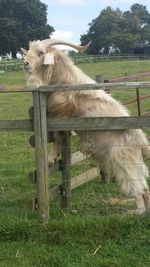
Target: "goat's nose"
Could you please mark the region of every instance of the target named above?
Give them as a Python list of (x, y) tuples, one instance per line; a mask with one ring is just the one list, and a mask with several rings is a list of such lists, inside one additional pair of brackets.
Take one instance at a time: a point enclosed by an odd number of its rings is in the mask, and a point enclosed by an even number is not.
[(25, 61), (24, 64), (24, 70), (30, 73), (32, 69), (31, 64), (30, 66), (29, 62)]
[(30, 65), (29, 64), (29, 62), (25, 61), (24, 64), (26, 66)]

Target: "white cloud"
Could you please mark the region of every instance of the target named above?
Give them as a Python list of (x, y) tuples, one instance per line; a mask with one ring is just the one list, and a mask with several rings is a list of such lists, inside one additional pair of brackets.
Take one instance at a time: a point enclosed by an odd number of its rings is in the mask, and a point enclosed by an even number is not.
[[(58, 31), (56, 31), (52, 34), (51, 38), (58, 39), (66, 41), (72, 42), (72, 39), (74, 35), (74, 33), (70, 31), (56, 30)], [(66, 47), (68, 46), (59, 45), (56, 47), (61, 50), (69, 49)]]
[(68, 26), (66, 27), (75, 25), (75, 18), (72, 17), (72, 16), (64, 14), (64, 15), (61, 16), (61, 17), (53, 15), (49, 16), (48, 17), (49, 21), (52, 26), (53, 24), (55, 29), (55, 25)]
[(69, 31), (57, 30), (52, 34), (52, 38), (59, 39), (67, 40), (71, 40), (71, 39), (73, 36), (73, 32)]
[(87, 0), (56, 0), (57, 3), (61, 5), (78, 5), (82, 6), (87, 4)]
[[(105, 7), (109, 5), (110, 6), (114, 5), (120, 7), (122, 5), (126, 4), (131, 6), (132, 4), (137, 3), (141, 3), (141, 0), (105, 0), (105, 3), (104, 0), (55, 0), (55, 5), (60, 4), (58, 5), (71, 6), (82, 6), (89, 5), (90, 7), (91, 3), (93, 5), (100, 4)], [(44, 1), (48, 3), (49, 0), (42, 0)]]
[[(116, 8), (118, 7), (119, 8), (122, 10), (129, 10), (129, 9), (133, 4), (138, 3), (145, 5), (146, 4), (141, 2), (143, 1), (139, 0), (105, 0), (105, 3), (103, 0), (87, 0), (88, 2), (91, 1), (92, 4), (92, 1), (96, 2), (94, 3), (96, 4), (100, 4), (102, 5), (102, 9), (108, 7), (106, 6), (110, 6)], [(144, 0), (143, 2), (145, 2)]]

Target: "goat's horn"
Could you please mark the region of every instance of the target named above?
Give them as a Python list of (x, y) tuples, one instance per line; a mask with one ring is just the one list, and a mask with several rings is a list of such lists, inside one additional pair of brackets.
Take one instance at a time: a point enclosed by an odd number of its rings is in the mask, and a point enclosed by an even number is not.
[(20, 48), (23, 54), (26, 55), (27, 54), (27, 50), (23, 48)]
[(77, 50), (81, 53), (85, 52), (87, 50), (91, 43), (91, 41), (87, 44), (85, 46), (81, 46), (73, 44), (69, 42), (55, 39), (46, 39), (42, 41), (46, 47), (57, 45), (66, 45), (76, 49)]

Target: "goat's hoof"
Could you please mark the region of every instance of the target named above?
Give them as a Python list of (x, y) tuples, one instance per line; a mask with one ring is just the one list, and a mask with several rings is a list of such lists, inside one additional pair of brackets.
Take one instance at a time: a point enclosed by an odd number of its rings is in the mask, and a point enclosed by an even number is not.
[(131, 210), (126, 213), (128, 215), (138, 215), (144, 217), (150, 217), (150, 208), (148, 209), (146, 209), (146, 210), (142, 212), (137, 209), (135, 210)]
[(144, 217), (150, 217), (150, 208), (149, 208), (145, 210), (141, 215)]

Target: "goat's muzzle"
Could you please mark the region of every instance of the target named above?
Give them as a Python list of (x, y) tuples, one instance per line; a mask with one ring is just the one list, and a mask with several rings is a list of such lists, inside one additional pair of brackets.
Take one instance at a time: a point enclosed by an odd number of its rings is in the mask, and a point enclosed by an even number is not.
[(29, 73), (33, 72), (32, 71), (32, 67), (28, 62), (24, 62), (24, 70)]

